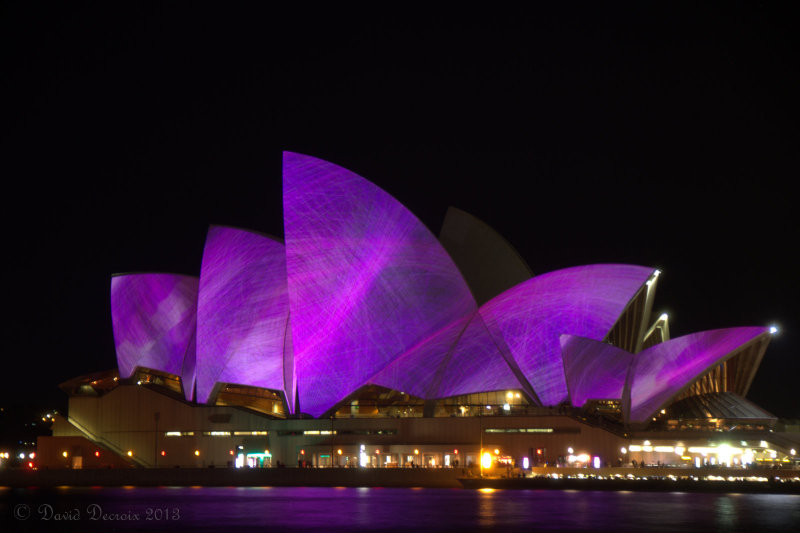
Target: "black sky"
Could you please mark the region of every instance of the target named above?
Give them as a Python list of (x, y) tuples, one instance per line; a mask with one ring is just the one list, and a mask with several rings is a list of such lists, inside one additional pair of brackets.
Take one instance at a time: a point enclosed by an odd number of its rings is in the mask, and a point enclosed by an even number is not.
[(353, 170), (393, 194), (437, 234), (448, 204), (470, 211), (506, 236), (536, 272), (595, 262), (627, 262), (662, 268), (655, 312), (669, 311), (673, 337), (715, 327), (778, 324), (782, 330), (770, 347), (748, 397), (780, 416), (800, 416), (798, 397), (798, 207), (793, 187), (798, 174), (800, 68), (797, 32), (791, 12), (775, 5), (626, 5), (470, 12), (398, 4), (348, 9), (315, 7), (246, 9), (227, 5), (83, 3), (69, 6), (22, 2), (0, 5), (0, 74), (4, 248), (2, 296), (5, 310), (1, 404), (65, 405), (58, 383), (76, 375), (115, 366), (108, 297), (109, 275), (125, 271), (161, 271), (197, 274), (208, 224), (236, 225), (282, 236), (280, 151), (291, 150), (318, 156)]

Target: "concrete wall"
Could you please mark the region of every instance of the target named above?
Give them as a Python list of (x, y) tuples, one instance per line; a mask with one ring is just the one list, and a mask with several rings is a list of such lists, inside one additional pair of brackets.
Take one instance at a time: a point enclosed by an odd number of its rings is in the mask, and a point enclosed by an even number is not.
[[(616, 464), (620, 448), (629, 441), (604, 430), (563, 415), (462, 417), (434, 418), (357, 418), (276, 420), (233, 407), (196, 405), (164, 395), (145, 386), (121, 385), (102, 397), (70, 397), (69, 418), (92, 439), (123, 456), (130, 450), (134, 460), (145, 466), (180, 467), (229, 466), (240, 451), (270, 451), (273, 465), (278, 461), (288, 466), (297, 466), (299, 460), (305, 460), (311, 465), (330, 464), (325, 457), (340, 449), (355, 463), (362, 444), (367, 455), (389, 454), (399, 467), (418, 449), (420, 457), (413, 459), (417, 466), (426, 465), (434, 457), (437, 465), (443, 465), (445, 455), (458, 453), (460, 466), (465, 466), (471, 461), (477, 466), (482, 429), (484, 449), (495, 450), (521, 464), (523, 457), (529, 457), (533, 465), (536, 448), (544, 450), (539, 462), (555, 463), (571, 447), (576, 455), (582, 453), (600, 457), (603, 463)], [(168, 437), (165, 432), (194, 432), (191, 436)], [(235, 435), (250, 431), (267, 431), (268, 435)], [(535, 427), (543, 432), (509, 432), (504, 430), (523, 430)], [(202, 435), (212, 432), (231, 432), (230, 436)], [(157, 425), (153, 413), (160, 413)]]
[[(233, 436), (233, 431), (266, 431), (269, 418), (234, 407), (195, 405), (154, 391), (147, 386), (123, 385), (100, 397), (70, 397), (68, 417), (79, 428), (87, 431), (89, 437), (123, 456), (129, 451), (144, 465), (197, 467), (224, 466), (234, 457), (229, 453), (245, 440), (250, 447), (267, 449), (268, 443), (267, 436)], [(203, 436), (203, 432), (227, 432), (231, 432), (232, 437)], [(194, 436), (166, 437), (166, 432), (194, 432)], [(158, 422), (154, 417), (158, 412)]]
[(35, 462), (38, 468), (47, 469), (61, 469), (65, 468), (74, 469), (84, 468), (88, 469), (107, 468), (129, 468), (135, 466), (131, 461), (95, 444), (84, 437), (74, 436), (55, 437), (51, 436), (40, 436), (37, 441), (37, 454)]

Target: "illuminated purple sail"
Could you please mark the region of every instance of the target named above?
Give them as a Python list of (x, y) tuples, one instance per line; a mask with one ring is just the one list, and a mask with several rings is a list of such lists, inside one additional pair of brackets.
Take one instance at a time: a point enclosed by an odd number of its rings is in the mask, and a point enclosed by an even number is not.
[(479, 314), (476, 312), (449, 325), (393, 361), (368, 382), (426, 399), (438, 399), (481, 392), (522, 388), (520, 384), (490, 337)]
[(599, 264), (564, 269), (537, 276), (502, 293), (482, 306), (480, 312), (489, 330), (498, 342), (504, 342), (543, 405), (556, 405), (567, 398), (567, 389), (561, 357), (560, 334), (571, 334), (600, 341), (605, 337), (630, 301), (654, 272), (652, 268), (631, 265)]
[(395, 358), (448, 325), (474, 311), (476, 304), (456, 266), (430, 231), (400, 203), (380, 188), (346, 169), (312, 157), (285, 152), (283, 165), (284, 193), (284, 222), (292, 336), (301, 410), (318, 417), (356, 389)]
[(570, 335), (561, 335), (560, 341), (566, 379), (572, 406), (581, 407), (589, 400), (598, 400), (621, 399), (628, 369), (633, 359), (633, 354), (609, 344), (591, 339)]
[[(137, 274), (114, 276), (111, 285), (112, 319), (120, 376), (129, 378), (138, 366), (180, 376), (186, 398), (209, 404), (224, 383), (268, 389), (283, 394), (289, 410), (320, 417), (368, 384), (378, 385), (430, 400), (491, 391), (521, 390), (533, 404), (556, 405), (567, 399), (580, 408), (589, 400), (621, 400), (624, 420), (641, 425), (722, 361), (742, 355), (725, 366), (724, 387), (745, 395), (767, 343), (767, 328), (737, 328), (704, 332), (657, 344), (636, 355), (602, 342), (656, 271), (649, 267), (607, 264), (567, 268), (522, 281), (531, 272), (508, 244), (475, 218), (452, 208), (441, 233), (485, 299), (508, 287), (478, 308), (466, 281), (444, 248), (419, 220), (385, 191), (344, 168), (312, 157), (286, 152), (284, 156), (284, 222), (286, 245), (254, 231), (218, 226), (210, 227), (203, 256), (200, 279), (174, 274)], [(623, 325), (639, 320), (635, 307)], [(643, 306), (649, 309), (650, 291)], [(504, 257), (496, 266), (493, 256)]]
[(196, 373), (197, 369), (196, 362), (196, 330), (193, 332), (185, 354), (180, 374), (185, 398), (189, 401), (194, 401), (194, 397), (196, 382)]
[(521, 382), (509, 364), (510, 357), (505, 356), (489, 333), (480, 313), (476, 312), (459, 338), (450, 358), (443, 364), (443, 378), (437, 392), (437, 399), (481, 392), (513, 389), (522, 390), (531, 397), (531, 392), (527, 386)]
[(769, 329), (762, 327), (742, 327), (704, 331), (676, 338), (656, 345), (641, 352), (635, 356), (631, 373), (630, 390), (630, 422), (644, 422), (699, 377), (706, 373), (714, 366), (728, 359), (757, 338), (769, 334)]
[[(191, 372), (184, 373), (184, 359), (190, 351), (195, 330), (198, 281), (196, 277), (173, 274), (150, 273), (118, 275), (111, 278), (111, 311), (118, 366), (121, 378), (131, 377), (137, 367), (145, 368), (191, 378)], [(192, 383), (184, 382), (185, 394), (190, 398)]]
[(251, 231), (229, 227), (212, 226), (209, 230), (203, 255), (198, 298), (197, 357), (197, 394), (199, 403), (211, 401), (215, 385), (227, 383), (259, 387), (285, 392), (290, 413), (294, 404), (291, 394), (295, 385), (286, 379), (293, 374), (285, 372), (286, 338), (289, 312), (284, 245), (271, 238)]

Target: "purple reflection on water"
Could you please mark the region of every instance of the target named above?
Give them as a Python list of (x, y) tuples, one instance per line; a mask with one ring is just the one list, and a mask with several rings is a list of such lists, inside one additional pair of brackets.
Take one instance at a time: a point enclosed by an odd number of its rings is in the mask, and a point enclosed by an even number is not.
[[(58, 530), (105, 531), (109, 530), (138, 531), (210, 531), (229, 530), (350, 532), (355, 531), (506, 531), (729, 532), (792, 532), (800, 519), (800, 495), (791, 495), (672, 493), (535, 490), (486, 492), (457, 489), (325, 488), (196, 488), (66, 488), (51, 490), (0, 490), (0, 520), (15, 531), (38, 531), (48, 524), (40, 520), (36, 510), (47, 503), (56, 511), (80, 510), (81, 518), (71, 523), (58, 523)], [(131, 520), (91, 520), (86, 508), (96, 504), (106, 515), (135, 517)], [(34, 513), (27, 521), (13, 519), (13, 508), (21, 504), (28, 505)]]

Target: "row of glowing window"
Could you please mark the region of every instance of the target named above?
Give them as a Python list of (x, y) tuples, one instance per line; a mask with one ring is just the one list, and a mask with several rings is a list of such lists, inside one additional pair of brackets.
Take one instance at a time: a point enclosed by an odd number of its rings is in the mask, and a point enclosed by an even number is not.
[[(202, 435), (203, 436), (221, 437), (240, 436), (265, 436), (270, 433), (267, 431), (209, 431), (204, 432), (186, 431), (169, 431), (164, 434), (167, 437), (178, 437)], [(319, 430), (305, 430), (303, 431), (279, 431), (279, 435), (335, 435), (340, 433), (345, 434), (396, 434), (396, 430), (347, 430), (343, 431)], [(487, 432), (509, 432), (526, 431), (525, 430), (487, 430)], [(552, 429), (547, 430), (537, 429), (528, 429), (527, 432), (552, 432)]]
[[(132, 457), (135, 453), (131, 450), (129, 450), (125, 453), (128, 457)], [(69, 457), (69, 453), (67, 451), (63, 451), (61, 455), (65, 458)], [(101, 457), (101, 451), (95, 451), (94, 454), (95, 457)], [(194, 450), (193, 455), (198, 456), (201, 454), (200, 450)], [(167, 455), (166, 450), (161, 450), (160, 455), (163, 457)], [(229, 450), (229, 455), (234, 456), (235, 454), (234, 450)], [(270, 455), (268, 450), (265, 450), (264, 455)], [(34, 458), (35, 454), (32, 453), (29, 457)]]
[(485, 431), (487, 433), (551, 433), (555, 432), (553, 428), (486, 428)]
[[(756, 448), (754, 450), (736, 447), (732, 447), (723, 443), (723, 445), (710, 447), (706, 446), (697, 446), (693, 447), (675, 446), (630, 445), (627, 451), (634, 452), (650, 452), (675, 453), (681, 456), (684, 452), (704, 454), (722, 454), (724, 455), (759, 452)], [(768, 448), (767, 442), (761, 441), (763, 449), (763, 453), (771, 454), (774, 459), (776, 452)], [(790, 449), (790, 455), (794, 456), (796, 453), (796, 449)], [(626, 453), (625, 448), (621, 448), (622, 454)]]
[(242, 436), (264, 436), (268, 435), (268, 431), (210, 431), (206, 432), (184, 431), (169, 431), (165, 433), (165, 437), (172, 437), (193, 436), (197, 435), (217, 437)]
[[(169, 431), (165, 433), (165, 437), (178, 437), (199, 435), (217, 437), (244, 436), (265, 436), (270, 433), (267, 431), (212, 431), (205, 432), (183, 431)], [(485, 433), (554, 433), (554, 428), (486, 428)], [(286, 434), (319, 435), (325, 435), (338, 434), (338, 431), (324, 430), (306, 430), (294, 432), (280, 432)], [(396, 432), (391, 430), (378, 431), (378, 433), (386, 432), (388, 435)]]

